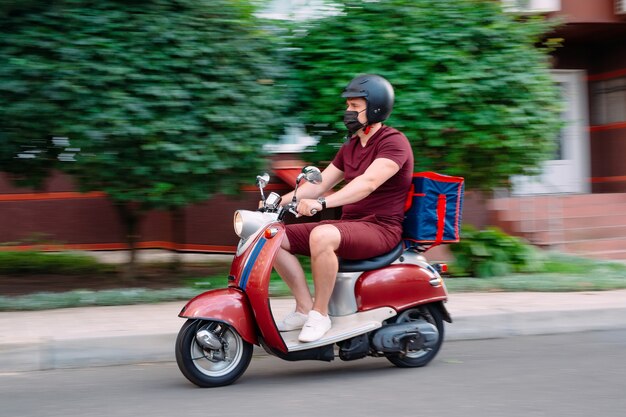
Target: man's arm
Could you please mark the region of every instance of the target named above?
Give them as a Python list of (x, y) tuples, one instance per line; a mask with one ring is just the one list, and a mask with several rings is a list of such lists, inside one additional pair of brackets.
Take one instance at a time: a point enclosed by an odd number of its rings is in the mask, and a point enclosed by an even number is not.
[[(357, 202), (368, 196), (386, 181), (398, 172), (400, 168), (396, 162), (386, 158), (376, 158), (363, 174), (355, 178), (344, 187), (326, 198), (326, 208), (337, 207)], [(297, 209), (301, 215), (311, 215), (311, 210), (314, 209), (318, 211), (322, 209), (321, 204), (315, 200), (305, 197), (305, 199), (301, 199)], [(322, 194), (317, 194), (316, 197)]]
[(385, 158), (376, 158), (363, 174), (355, 178), (340, 190), (328, 197), (326, 203), (328, 207), (336, 207), (357, 202), (368, 196), (385, 182), (399, 171), (400, 167), (392, 160)]
[[(298, 188), (297, 196), (298, 200), (307, 199), (315, 199), (334, 187), (336, 185), (344, 178), (344, 172), (340, 170), (331, 163), (327, 167), (322, 173), (322, 182), (319, 184), (312, 184), (308, 182), (303, 182)], [(282, 199), (282, 206), (290, 202), (293, 196), (293, 191), (281, 197)]]

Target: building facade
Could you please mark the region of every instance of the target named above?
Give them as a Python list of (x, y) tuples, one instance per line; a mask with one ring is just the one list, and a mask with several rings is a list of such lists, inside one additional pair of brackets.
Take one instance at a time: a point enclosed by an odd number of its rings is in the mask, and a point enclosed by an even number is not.
[(501, 0), (505, 5), (526, 13), (540, 13), (562, 22), (548, 37), (559, 40), (561, 46), (552, 53), (553, 77), (561, 89), (564, 105), (563, 118), (564, 126), (557, 140), (557, 151), (553, 159), (545, 163), (543, 173), (536, 177), (513, 177), (513, 195), (489, 201), (490, 223), (498, 225), (510, 233), (525, 237), (538, 245), (597, 258), (626, 260), (626, 164), (622, 163), (626, 152), (626, 0)]
[(517, 194), (557, 193), (605, 193), (626, 192), (626, 168), (621, 159), (626, 152), (626, 2), (619, 0), (530, 0), (514, 2), (522, 5), (528, 13), (541, 13), (564, 22), (549, 37), (560, 39), (561, 46), (552, 53), (555, 80), (561, 88), (565, 106), (563, 117), (566, 124), (558, 139), (557, 153), (552, 161), (547, 161), (542, 177), (532, 179), (516, 178)]
[[(536, 244), (596, 256), (626, 259), (626, 213), (626, 178), (626, 165), (622, 159), (626, 154), (626, 0), (499, 0), (507, 10), (525, 13), (540, 13), (563, 22), (548, 37), (560, 39), (561, 46), (552, 53), (553, 76), (562, 91), (564, 128), (558, 138), (557, 151), (552, 160), (545, 162), (542, 175), (535, 177), (513, 177), (513, 192), (488, 201), (470, 195), (466, 201), (464, 220), (480, 227), (489, 224), (499, 225), (508, 232), (526, 237)], [(45, 243), (49, 249), (115, 250), (125, 248), (124, 232), (108, 199), (100, 193), (82, 194), (76, 192), (69, 177), (56, 173), (48, 182), (45, 194), (13, 187), (7, 177), (0, 174), (0, 248), (29, 247), (36, 243)], [(232, 212), (237, 208), (254, 206), (258, 200), (258, 190), (246, 189), (239, 200), (220, 196), (185, 209), (182, 217), (174, 217), (168, 212), (152, 212), (141, 225), (140, 247), (210, 252), (233, 252), (237, 241), (231, 226)], [(289, 191), (294, 165), (275, 165), (275, 179), (271, 185), (279, 192)], [(277, 154), (276, 160), (285, 159), (285, 155)]]

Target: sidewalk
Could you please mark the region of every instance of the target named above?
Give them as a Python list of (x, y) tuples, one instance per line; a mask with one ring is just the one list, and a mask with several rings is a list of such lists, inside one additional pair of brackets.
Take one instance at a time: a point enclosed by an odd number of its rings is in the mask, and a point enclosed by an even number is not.
[[(78, 308), (28, 312), (0, 312), (0, 372), (11, 372), (76, 367), (123, 364), (174, 360), (174, 342), (178, 331), (184, 320), (177, 317), (184, 301), (147, 305)], [(626, 328), (626, 290), (600, 292), (544, 293), (451, 293), (447, 307), (454, 321), (446, 326), (446, 341), (561, 333)], [(280, 318), (293, 308), (293, 299), (281, 298), (271, 300), (275, 316)], [(255, 355), (265, 354), (262, 349), (255, 348)]]

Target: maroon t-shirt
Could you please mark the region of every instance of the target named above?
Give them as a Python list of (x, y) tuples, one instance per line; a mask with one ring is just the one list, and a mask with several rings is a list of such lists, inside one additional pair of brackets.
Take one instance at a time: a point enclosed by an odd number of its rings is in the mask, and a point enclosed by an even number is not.
[(386, 158), (392, 160), (400, 167), (399, 171), (368, 196), (360, 201), (343, 206), (342, 219), (356, 219), (375, 214), (377, 218), (386, 221), (402, 223), (404, 216), (404, 208), (408, 192), (410, 188), (414, 166), (413, 153), (408, 139), (400, 132), (388, 126), (382, 126), (368, 141), (365, 147), (362, 146), (359, 137), (355, 136), (342, 146), (331, 163), (339, 169), (344, 172), (344, 178), (347, 184), (358, 176), (363, 174), (376, 158)]

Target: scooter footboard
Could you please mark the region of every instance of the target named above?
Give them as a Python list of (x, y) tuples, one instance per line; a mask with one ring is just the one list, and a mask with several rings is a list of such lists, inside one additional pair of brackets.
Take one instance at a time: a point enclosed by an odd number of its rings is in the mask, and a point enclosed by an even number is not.
[(226, 323), (233, 327), (245, 341), (254, 344), (258, 344), (255, 321), (246, 295), (240, 290), (233, 288), (224, 288), (205, 292), (197, 296), (188, 302), (179, 313), (179, 317), (183, 318), (212, 320)]

